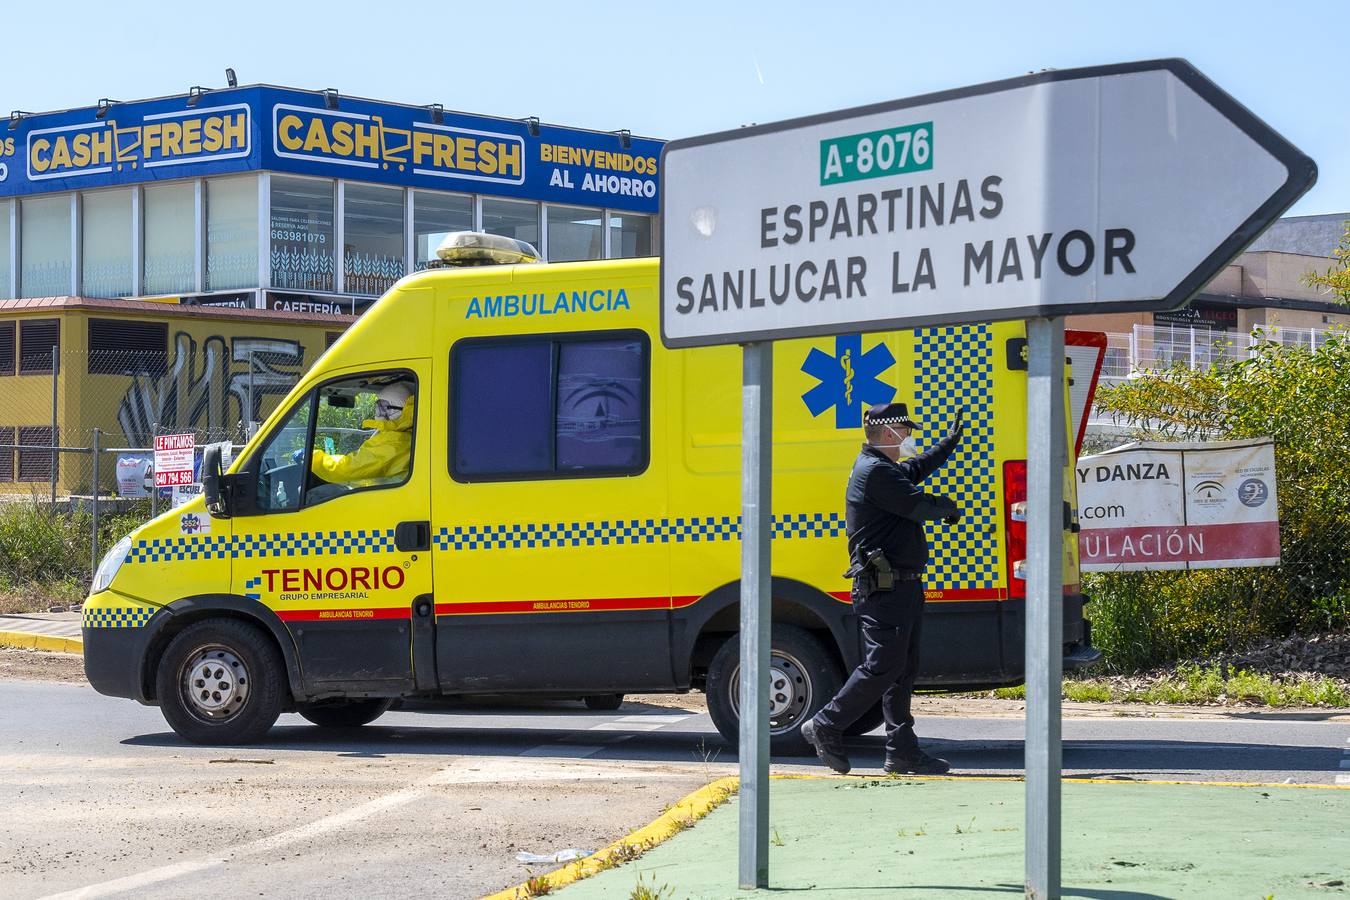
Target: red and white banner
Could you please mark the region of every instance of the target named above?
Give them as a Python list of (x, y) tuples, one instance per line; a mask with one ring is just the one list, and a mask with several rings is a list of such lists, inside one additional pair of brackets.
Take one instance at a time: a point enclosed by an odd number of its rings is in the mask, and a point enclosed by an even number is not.
[(1080, 530), (1079, 542), (1082, 571), (1133, 571), (1278, 565), (1281, 559), (1273, 443), (1267, 438), (1250, 440), (1201, 443), (1142, 443), (1129, 445), (1101, 455), (1080, 458), (1075, 466)]
[(191, 485), (194, 481), (195, 433), (158, 435), (154, 439), (154, 483), (156, 488), (186, 485)]

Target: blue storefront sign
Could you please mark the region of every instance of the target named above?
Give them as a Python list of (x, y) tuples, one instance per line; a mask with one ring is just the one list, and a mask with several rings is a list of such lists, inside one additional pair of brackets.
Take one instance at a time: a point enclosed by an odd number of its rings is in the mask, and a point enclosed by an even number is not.
[(321, 93), (256, 86), (207, 92), (191, 107), (186, 96), (29, 116), (0, 125), (0, 196), (18, 196), (169, 179), (266, 170), (650, 213), (656, 213), (660, 141), (621, 135), (537, 124), (533, 135), (527, 122), (343, 97), (331, 109)]

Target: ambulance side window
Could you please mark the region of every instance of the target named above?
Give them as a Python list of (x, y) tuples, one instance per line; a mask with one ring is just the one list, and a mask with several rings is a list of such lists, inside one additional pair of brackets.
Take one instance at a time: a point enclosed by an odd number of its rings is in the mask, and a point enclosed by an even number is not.
[(313, 394), (298, 405), (282, 427), (275, 433), (260, 453), (255, 500), (257, 509), (263, 512), (293, 511), (300, 507), (305, 482), (303, 459), (308, 440)]
[(451, 474), (460, 481), (491, 481), (637, 474), (645, 470), (649, 454), (649, 342), (645, 335), (634, 331), (552, 336), (461, 340), (452, 350)]

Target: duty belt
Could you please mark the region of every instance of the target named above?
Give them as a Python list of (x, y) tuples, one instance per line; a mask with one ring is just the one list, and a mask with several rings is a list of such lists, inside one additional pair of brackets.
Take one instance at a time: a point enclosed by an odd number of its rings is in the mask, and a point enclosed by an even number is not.
[[(855, 585), (866, 593), (871, 593), (877, 591), (875, 575), (869, 571), (855, 576), (853, 580)], [(922, 580), (922, 573), (916, 572), (895, 572), (892, 579), (896, 582), (917, 582)]]

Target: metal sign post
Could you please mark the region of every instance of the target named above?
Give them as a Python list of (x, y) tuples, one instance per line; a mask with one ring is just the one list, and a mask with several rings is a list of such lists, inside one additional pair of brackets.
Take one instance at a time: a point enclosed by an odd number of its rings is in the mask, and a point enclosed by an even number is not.
[(1025, 885), (1027, 898), (1051, 900), (1060, 896), (1060, 825), (1062, 640), (1063, 620), (1063, 547), (1065, 524), (1063, 485), (1067, 454), (1064, 384), (1064, 319), (1059, 317), (1028, 319), (1027, 438), (1027, 577), (1025, 630), (1026, 700), (1025, 725)]
[(770, 752), (768, 695), (764, 688), (769, 676), (771, 632), (771, 515), (773, 346), (771, 342), (755, 342), (743, 346), (742, 429), (742, 569), (740, 611), (739, 736), (740, 797), (739, 842), (739, 887), (753, 889), (768, 886), (768, 776)]
[(1063, 315), (1179, 309), (1315, 182), (1316, 164), (1184, 60), (1165, 59), (1042, 73), (874, 105), (669, 142), (661, 152), (661, 340), (670, 349), (742, 344), (745, 355), (744, 399), (741, 744), (742, 783), (740, 881), (744, 888), (765, 885), (767, 723), (764, 692), (769, 640), (769, 343), (773, 340), (1027, 319), (1029, 366), (1027, 677), (1027, 891), (1034, 898), (1059, 895), (1059, 708), (1066, 450)]

